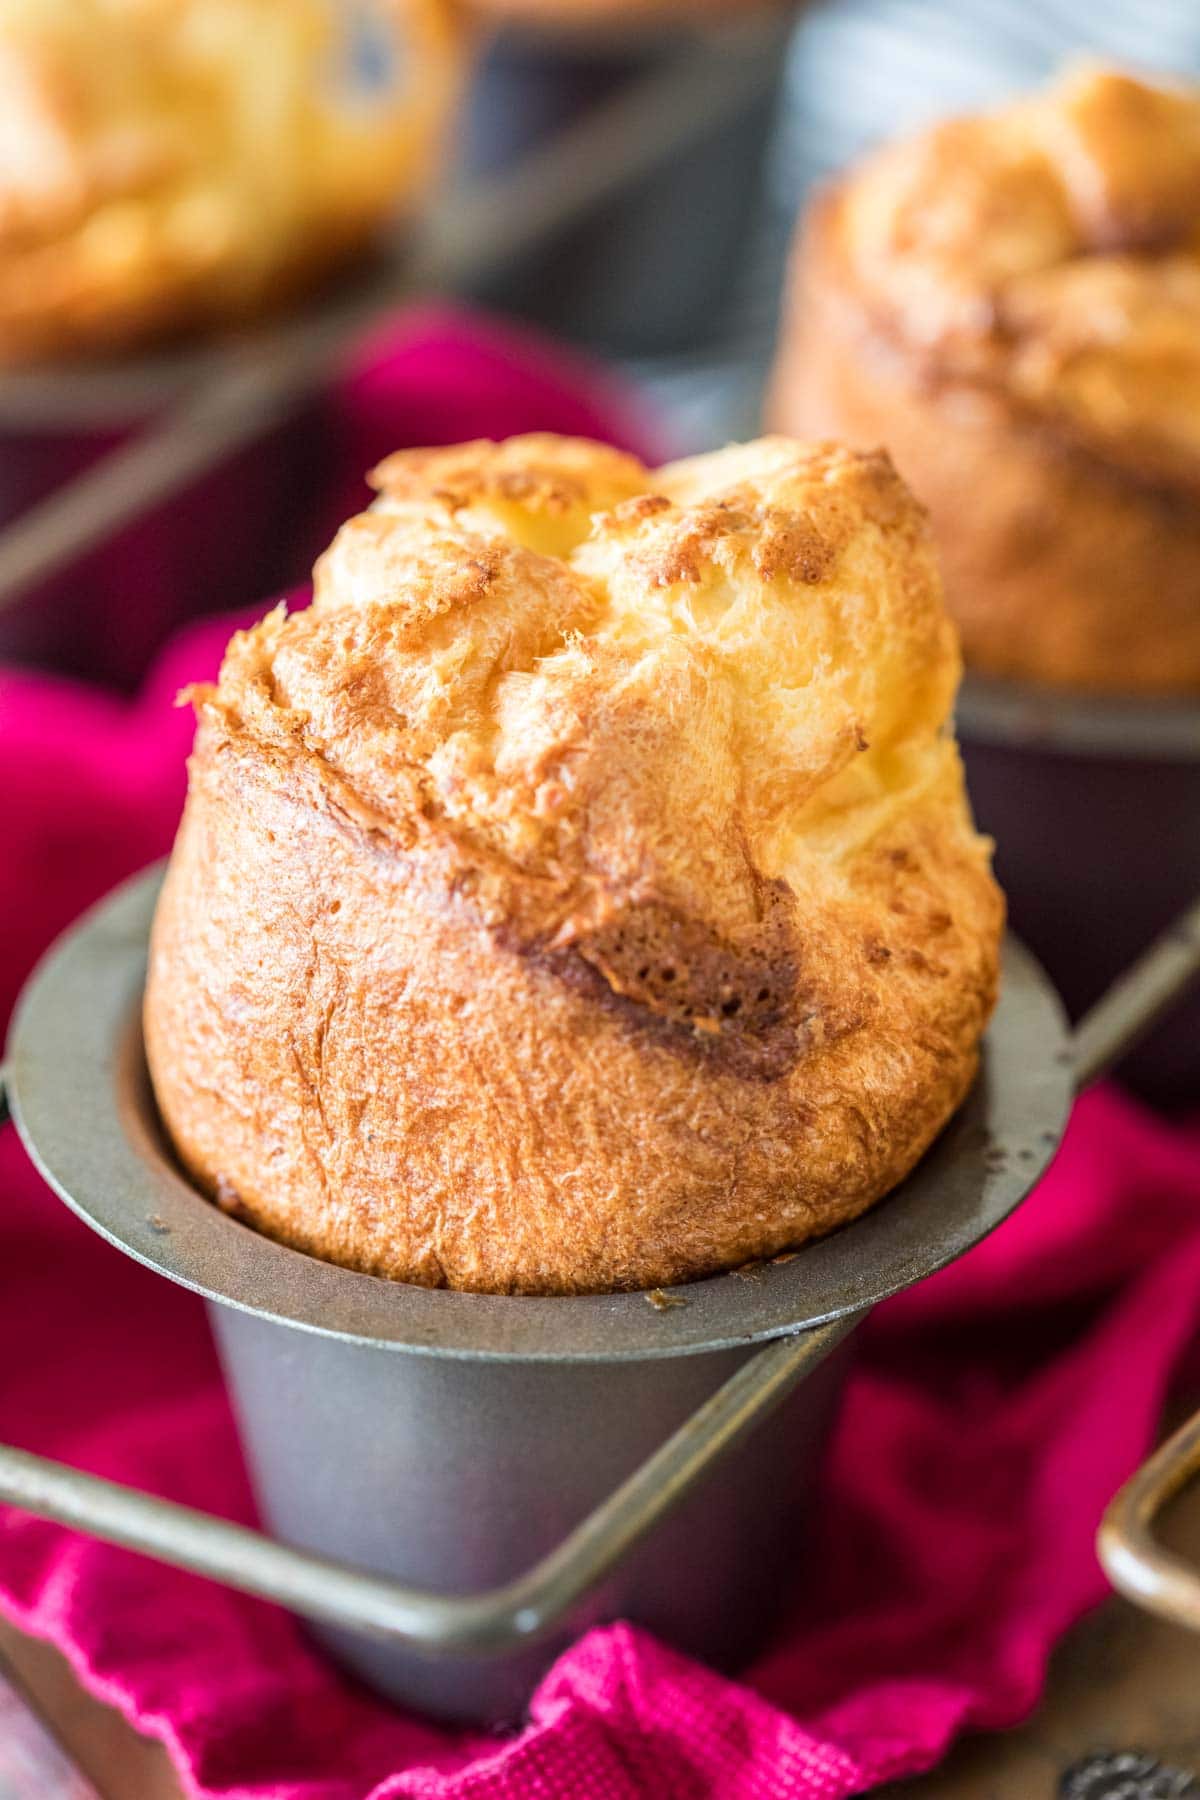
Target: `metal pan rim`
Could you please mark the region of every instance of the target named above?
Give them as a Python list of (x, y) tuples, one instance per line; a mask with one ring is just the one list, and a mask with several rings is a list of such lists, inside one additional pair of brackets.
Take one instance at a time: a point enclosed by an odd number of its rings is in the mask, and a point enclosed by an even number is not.
[(32, 1160), (57, 1194), (107, 1241), (175, 1282), (216, 1302), (318, 1334), (412, 1353), (512, 1361), (620, 1361), (704, 1353), (749, 1345), (861, 1311), (953, 1261), (1010, 1216), (1054, 1155), (1070, 1106), (1073, 1074), (1063, 1009), (1042, 970), (1014, 939), (1006, 944), (1004, 987), (974, 1090), (919, 1166), (896, 1192), (858, 1220), (783, 1261), (670, 1289), (664, 1304), (643, 1293), (541, 1298), (475, 1295), (394, 1283), (325, 1263), (267, 1239), (225, 1215), (187, 1182), (170, 1160), (151, 1101), (141, 1044), (140, 1007), (149, 926), (162, 873), (161, 865), (123, 885), (86, 915), (47, 953), (22, 994), (9, 1038), (7, 1082), (14, 1120)]
[(963, 743), (981, 743), (1085, 757), (1187, 762), (1200, 761), (1200, 696), (1141, 697), (1084, 693), (1042, 685), (969, 674), (963, 680), (956, 708), (956, 726)]
[[(171, 404), (259, 365), (276, 363), (312, 334), (335, 328), (342, 317), (354, 320), (366, 303), (374, 302), (381, 320), (389, 301), (398, 306), (407, 296), (407, 264), (412, 248), (412, 229), (405, 213), (383, 225), (370, 252), (349, 269), (334, 272), (310, 291), (246, 319), (131, 350), (83, 354), (0, 369), (0, 430), (101, 432), (127, 429), (158, 416)], [(370, 322), (358, 326), (361, 341), (370, 342)]]

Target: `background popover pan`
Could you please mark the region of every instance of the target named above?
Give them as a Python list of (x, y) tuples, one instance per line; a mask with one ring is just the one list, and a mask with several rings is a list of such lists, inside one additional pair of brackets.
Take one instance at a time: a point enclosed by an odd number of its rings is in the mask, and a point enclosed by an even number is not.
[[(73, 511), (81, 535), (76, 545), (71, 512), (55, 517), (63, 497), (83, 488), (85, 495), (112, 493), (111, 478), (129, 456), (142, 468), (137, 440), (148, 438), (162, 456), (162, 434), (178, 412), (194, 425), (190, 404), (200, 392), (220, 392), (233, 372), (239, 352), (225, 344), (139, 354), (107, 363), (0, 371), (0, 536), (18, 535), (18, 551), (6, 567), (15, 584), (10, 605), (0, 591), (0, 655), (7, 661), (51, 667), (132, 689), (167, 634), (208, 607), (213, 590), (246, 605), (296, 572), (287, 545), (292, 509), (313, 499), (323, 471), (309, 431), (272, 426), (251, 449), (236, 443), (224, 454), (200, 455), (195, 490), (165, 494), (161, 511), (138, 496), (142, 535), (95, 547), (89, 506)], [(210, 553), (212, 515), (226, 519), (228, 527)], [(150, 584), (152, 602), (132, 605), (130, 589)], [(181, 458), (196, 460), (197, 443), (186, 445), (171, 432)], [(33, 552), (27, 581), (20, 542)], [(52, 568), (44, 579), (38, 566), (49, 549)], [(305, 325), (321, 315), (316, 302), (303, 315)]]
[[(1008, 900), (1010, 923), (1043, 963), (1073, 1019), (1079, 1017), (1187, 904), (1200, 886), (1200, 699), (1132, 700), (1076, 693), (968, 675), (958, 696), (956, 727), (976, 823), (996, 839), (995, 871)], [(1146, 1098), (1171, 1108), (1200, 1101), (1200, 996), (1173, 1011), (1120, 1066), (1120, 1077)]]
[[(1018, 943), (1007, 944), (1003, 990), (972, 1094), (909, 1179), (869, 1214), (790, 1258), (668, 1291), (558, 1298), (495, 1297), (398, 1285), (311, 1259), (250, 1232), (194, 1191), (171, 1163), (152, 1107), (141, 1048), (140, 1009), (148, 929), (161, 874), (153, 870), (120, 889), (70, 930), (29, 981), (11, 1032), (6, 1083), (18, 1129), (41, 1173), (82, 1217), (118, 1247), (207, 1298), (263, 1517), (275, 1540), (13, 1449), (0, 1448), (0, 1499), (285, 1604), (308, 1618), (333, 1653), (386, 1695), (442, 1717), (496, 1721), (516, 1717), (543, 1667), (572, 1636), (602, 1617), (629, 1616), (684, 1648), (727, 1665), (741, 1660), (771, 1622), (782, 1565), (796, 1566), (803, 1539), (800, 1517), (843, 1371), (835, 1350), (872, 1305), (951, 1261), (1005, 1219), (1040, 1176), (1061, 1137), (1074, 1088), (1091, 1080), (1200, 968), (1200, 905), (1173, 929), (1070, 1038), (1048, 979)], [(775, 1427), (750, 1433), (777, 1406)]]
[(587, 208), (547, 239), (534, 258), (516, 253), (471, 290), (479, 300), (611, 352), (633, 355), (672, 354), (682, 345), (712, 344), (728, 338), (757, 213), (752, 198), (760, 187), (781, 91), (794, 8), (774, 3), (709, 9), (697, 18), (622, 18), (555, 25), (528, 21), (510, 24), (487, 45), (464, 109), (461, 160), (468, 175), (507, 166), (578, 119), (677, 69), (713, 86), (709, 122), (689, 143), (598, 207)]

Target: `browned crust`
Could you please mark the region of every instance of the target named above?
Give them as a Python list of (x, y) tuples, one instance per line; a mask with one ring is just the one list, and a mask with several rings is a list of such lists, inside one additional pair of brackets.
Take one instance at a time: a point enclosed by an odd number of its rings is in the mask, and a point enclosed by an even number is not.
[[(1002, 907), (966, 809), (954, 747), (941, 734), (956, 674), (921, 516), (882, 459), (773, 442), (652, 474), (601, 449), (542, 438), (460, 453), (391, 471), (395, 501), (351, 524), (323, 564), (314, 608), (235, 639), (216, 688), (202, 690), (187, 807), (155, 921), (145, 1012), (148, 1057), (162, 1114), (188, 1170), (263, 1231), (318, 1255), (390, 1277), (485, 1291), (556, 1293), (657, 1286), (780, 1252), (857, 1215), (905, 1174), (966, 1092), (995, 990)], [(541, 506), (556, 473), (577, 475), (573, 549), (562, 549), (563, 513)]]

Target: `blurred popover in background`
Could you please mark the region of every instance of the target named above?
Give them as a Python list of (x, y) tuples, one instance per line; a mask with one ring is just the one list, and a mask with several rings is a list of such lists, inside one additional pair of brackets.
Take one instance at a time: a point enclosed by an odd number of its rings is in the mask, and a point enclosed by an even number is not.
[(801, 228), (768, 414), (777, 428), (887, 446), (905, 478), (931, 510), (952, 611), (960, 626), (967, 665), (991, 674), (1101, 691), (1200, 692), (1200, 90), (1169, 87), (1090, 65), (1069, 73), (1049, 91), (984, 115), (950, 120), (915, 139), (885, 147), (819, 197)]
[(949, 720), (960, 667), (925, 517), (884, 456), (771, 438), (654, 470), (600, 444), (542, 436), (396, 454), (375, 471), (378, 501), (344, 527), (318, 566), (312, 607), (289, 615), (282, 606), (231, 642), (217, 684), (193, 690), (199, 722), (186, 807), (154, 925), (145, 1007), (146, 1048), (161, 1116), (187, 1169), (219, 1203), (271, 1236), (330, 1261), (411, 1282), (493, 1292), (560, 1293), (655, 1287), (785, 1251), (858, 1215), (902, 1179), (965, 1096), (996, 993), (1003, 904), (971, 820)]
[(460, 88), (464, 57), (459, 24), (448, 0), (75, 0), (0, 0), (0, 362), (127, 346), (149, 337), (243, 318), (359, 253), (426, 179)]

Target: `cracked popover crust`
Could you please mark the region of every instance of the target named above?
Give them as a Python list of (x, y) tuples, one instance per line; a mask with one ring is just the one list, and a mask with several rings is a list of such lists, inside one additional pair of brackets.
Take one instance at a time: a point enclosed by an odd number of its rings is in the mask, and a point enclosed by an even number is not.
[(855, 1217), (903, 1178), (966, 1094), (996, 990), (1003, 905), (971, 821), (949, 720), (959, 665), (924, 515), (884, 456), (772, 438), (653, 470), (601, 444), (540, 436), (393, 455), (375, 473), (378, 501), (344, 527), (317, 567), (312, 607), (289, 615), (282, 605), (230, 643), (217, 684), (191, 690), (199, 721), (186, 808), (154, 922), (145, 1010), (146, 1047), (159, 1108), (184, 1165), (215, 1200), (272, 1237), (328, 1260), (406, 1281), (481, 1291), (556, 1294), (658, 1286), (771, 1256)]
[(984, 115), (949, 121), (917, 138), (885, 148), (819, 198), (798, 237), (769, 415), (782, 428), (888, 446), (904, 478), (929, 508), (967, 664), (985, 672), (1101, 691), (1200, 692), (1200, 91), (1155, 86), (1111, 70), (1085, 66), (1045, 93)]

